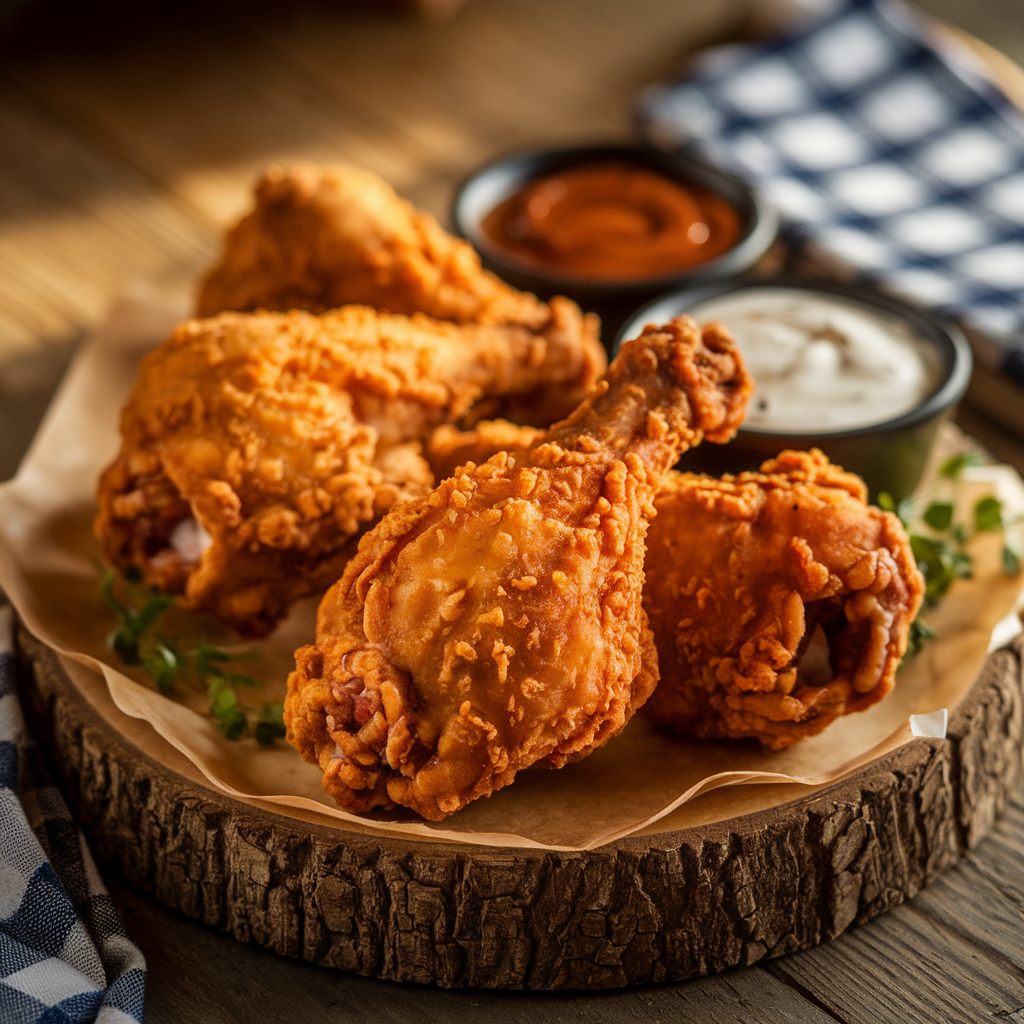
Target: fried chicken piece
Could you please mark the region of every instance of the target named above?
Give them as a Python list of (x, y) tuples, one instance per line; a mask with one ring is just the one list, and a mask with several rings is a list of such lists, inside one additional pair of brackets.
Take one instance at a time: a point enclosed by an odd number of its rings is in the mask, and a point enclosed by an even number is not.
[(463, 324), (516, 325), (543, 336), (557, 324), (561, 330), (574, 329), (583, 361), (578, 379), (554, 384), (544, 382), (525, 394), (494, 399), (475, 416), (504, 416), (545, 427), (571, 412), (606, 368), (607, 359), (598, 339), (599, 321), (592, 313), (584, 316), (570, 300), (558, 296), (549, 304), (513, 288), (482, 268), (474, 248), (444, 231), (434, 218), (401, 199), (386, 182), (373, 173), (346, 165), (327, 170), (300, 164), (287, 169), (271, 168), (255, 186), (255, 208), (228, 233), (221, 262), (205, 278), (198, 301), (198, 316), (210, 316), (226, 310), (242, 311), (303, 309), (315, 312), (355, 303), (405, 315), (422, 312), (434, 318)]
[(338, 578), (355, 545), (349, 542), (397, 502), (428, 493), (434, 480), (420, 453), (420, 443), (438, 423), (460, 417), (484, 396), (526, 391), (538, 381), (577, 381), (587, 356), (580, 351), (571, 316), (566, 330), (557, 315), (543, 336), (515, 326), (455, 325), (426, 318), (381, 314), (368, 307), (351, 306), (326, 314), (229, 314), (184, 324), (144, 361), (122, 417), (122, 450), (100, 481), (96, 532), (108, 557), (121, 569), (137, 568), (149, 584), (184, 595), (186, 607), (210, 612), (245, 635), (267, 634), (297, 598), (322, 591)]
[(355, 812), (399, 804), (435, 821), (511, 782), (517, 772), (539, 762), (556, 768), (585, 755), (617, 734), (657, 681), (657, 664), (641, 604), (644, 540), (653, 494), (681, 451), (707, 436), (725, 440), (738, 427), (752, 386), (728, 335), (681, 318), (662, 329), (651, 327), (623, 348), (604, 379), (578, 409), (516, 456), (501, 452), (480, 466), (470, 462), (427, 497), (396, 508), (361, 541), (358, 553), (320, 605), (315, 645), (298, 650), (284, 709), (289, 741), (324, 772), (324, 787), (343, 808)]
[(700, 737), (752, 737), (776, 751), (819, 732), (841, 715), (864, 710), (887, 695), (907, 645), (908, 631), (923, 599), (923, 581), (898, 518), (866, 504), (866, 489), (860, 479), (831, 464), (820, 451), (805, 452), (785, 451), (755, 472), (717, 479), (694, 474), (671, 473), (654, 502), (658, 513), (648, 534), (648, 578), (643, 600), (658, 647), (661, 681), (644, 714), (657, 724)]
[[(661, 655), (662, 682), (646, 709), (651, 719), (700, 736), (756, 737), (775, 750), (822, 730), (839, 715), (866, 708), (888, 694), (924, 589), (902, 530), (889, 516), (865, 505), (866, 491), (860, 479), (830, 464), (820, 453), (785, 452), (758, 473), (723, 480), (692, 474), (670, 473), (654, 504), (661, 514), (650, 527), (645, 602)], [(788, 518), (794, 520), (768, 542), (779, 557), (780, 543), (813, 542), (815, 551), (826, 541), (820, 560), (829, 567), (875, 546), (888, 553), (900, 571), (884, 584), (883, 613), (870, 621), (885, 625), (886, 655), (880, 662), (878, 649), (860, 643), (869, 626), (843, 625), (844, 604), (858, 587), (870, 591), (871, 584), (847, 577), (848, 593), (806, 597), (794, 650), (770, 646), (796, 627), (796, 601), (785, 604), (788, 591), (756, 545)], [(540, 431), (502, 421), (483, 422), (470, 432), (448, 425), (436, 428), (424, 451), (436, 477), (451, 476), (464, 461), (483, 461), (498, 450), (514, 453), (528, 447)], [(714, 570), (714, 558), (735, 560), (748, 583), (745, 591), (732, 590), (732, 601), (716, 599), (709, 615), (706, 601), (719, 579)], [(741, 683), (728, 690), (717, 675), (723, 671), (758, 679), (761, 687), (741, 697)], [(709, 576), (704, 595), (687, 571), (696, 550)], [(754, 667), (764, 651), (771, 651), (768, 666), (781, 659), (782, 667)], [(738, 657), (741, 665), (720, 669), (723, 659)], [(748, 558), (763, 571), (756, 575), (740, 562)], [(798, 497), (786, 514), (787, 487)], [(839, 664), (847, 665), (845, 682), (836, 678)], [(784, 674), (796, 665), (796, 682)], [(835, 550), (839, 541), (849, 545), (841, 554)], [(733, 534), (746, 538), (738, 547)]]
[(448, 234), (433, 217), (400, 198), (388, 183), (369, 171), (346, 165), (324, 170), (308, 164), (287, 168), (271, 167), (255, 185), (255, 207), (227, 235), (222, 260), (203, 281), (198, 302), (198, 316), (209, 316), (222, 311), (285, 310), (296, 308), (317, 312), (348, 304), (366, 304), (395, 313), (423, 312), (434, 318), (462, 323), (516, 324), (541, 332), (550, 320), (550, 308), (531, 294), (517, 291), (481, 267), (479, 257), (469, 244)]
[(435, 429), (427, 440), (424, 450), (424, 455), (437, 481), (453, 475), (457, 468), (468, 462), (482, 463), (500, 451), (515, 453), (528, 448), (546, 432), (536, 427), (521, 426), (504, 419), (479, 421), (472, 430), (463, 430), (452, 424), (445, 424)]

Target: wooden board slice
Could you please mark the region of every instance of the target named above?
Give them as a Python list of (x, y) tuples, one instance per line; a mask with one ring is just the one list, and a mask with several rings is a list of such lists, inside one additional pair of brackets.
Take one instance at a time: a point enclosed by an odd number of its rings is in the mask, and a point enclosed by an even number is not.
[(783, 806), (702, 827), (630, 838), (587, 852), (516, 850), (380, 838), (286, 818), (237, 801), (173, 772), (128, 742), (79, 692), (50, 650), (18, 628), (26, 710), (38, 737), (49, 751), (71, 805), (99, 857), (163, 903), (247, 941), (320, 964), (382, 978), (459, 988), (596, 989), (696, 977), (811, 947), (911, 897), (984, 837), (1022, 773), (1021, 743), (1024, 732), (1024, 637), (990, 656), (967, 697), (951, 714), (947, 740), (917, 739), (829, 788)]

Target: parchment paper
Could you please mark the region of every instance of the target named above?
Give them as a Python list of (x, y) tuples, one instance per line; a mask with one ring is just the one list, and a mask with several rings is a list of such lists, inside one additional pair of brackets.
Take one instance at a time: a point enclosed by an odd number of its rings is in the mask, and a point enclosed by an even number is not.
[[(910, 740), (909, 715), (956, 707), (979, 671), (1001, 619), (1000, 643), (1020, 628), (1013, 616), (1021, 583), (1000, 571), (1000, 537), (983, 534), (974, 540), (975, 579), (958, 582), (928, 620), (938, 637), (900, 671), (893, 695), (867, 712), (842, 718), (820, 735), (779, 753), (767, 753), (756, 744), (691, 741), (656, 732), (637, 716), (620, 736), (586, 759), (558, 771), (522, 771), (513, 785), (435, 825), (404, 813), (357, 818), (341, 810), (322, 792), (319, 772), (282, 741), (267, 749), (250, 739), (227, 741), (204, 713), (206, 701), (199, 693), (168, 700), (141, 677), (129, 678), (104, 643), (115, 622), (98, 595), (100, 552), (91, 532), (97, 475), (116, 455), (118, 414), (133, 381), (137, 360), (187, 314), (187, 299), (137, 287), (122, 300), (77, 356), (15, 478), (0, 488), (0, 582), (30, 632), (61, 654), (75, 682), (101, 704), (99, 672), (119, 713), (147, 722), (217, 789), (300, 818), (334, 821), (339, 827), (408, 838), (530, 848), (589, 849), (630, 834), (725, 818), (760, 805), (773, 805), (835, 780)], [(253, 703), (282, 698), (295, 647), (312, 640), (316, 600), (303, 602), (271, 638), (258, 644), (239, 670), (268, 681), (264, 691), (252, 694)], [(1024, 510), (1024, 484), (1008, 466), (974, 470), (964, 489), (965, 504), (995, 490), (1010, 509)], [(174, 611), (165, 633), (230, 645), (230, 638), (210, 619)], [(737, 787), (701, 801), (694, 798), (718, 787)], [(125, 729), (144, 744), (147, 727)]]

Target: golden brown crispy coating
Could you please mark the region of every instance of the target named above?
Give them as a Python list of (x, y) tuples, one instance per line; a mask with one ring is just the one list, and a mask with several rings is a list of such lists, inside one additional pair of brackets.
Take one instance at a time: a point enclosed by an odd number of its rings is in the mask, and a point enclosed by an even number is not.
[(524, 392), (539, 381), (578, 381), (588, 365), (569, 309), (567, 327), (557, 315), (542, 336), (518, 326), (460, 326), (425, 318), (387, 315), (352, 305), (328, 314), (230, 314), (185, 324), (144, 361), (122, 418), (122, 451), (100, 481), (97, 533), (109, 558), (121, 569), (138, 568), (148, 583), (185, 595), (185, 606), (211, 612), (246, 635), (265, 635), (298, 597), (321, 591), (337, 579), (354, 546), (347, 543), (397, 502), (428, 492), (434, 480), (420, 453), (420, 443), (438, 423), (460, 417), (484, 396)]
[(652, 721), (700, 737), (753, 737), (775, 750), (821, 731), (838, 716), (866, 709), (889, 693), (923, 594), (923, 582), (898, 518), (866, 504), (866, 489), (858, 477), (841, 471), (816, 450), (809, 453), (787, 451), (762, 466), (762, 471), (719, 480), (694, 474), (670, 474), (654, 503), (658, 513), (648, 534), (648, 581), (643, 600), (658, 647), (661, 683), (644, 711)]
[(501, 452), (482, 465), (469, 463), (425, 498), (397, 507), (361, 541), (357, 555), (320, 605), (316, 644), (299, 649), (285, 707), (289, 741), (324, 772), (324, 788), (350, 812), (402, 804), (435, 821), (511, 782), (518, 771), (540, 762), (559, 768), (616, 735), (656, 682), (657, 665), (641, 605), (645, 532), (653, 494), (679, 452), (707, 436), (727, 437), (741, 420), (751, 385), (728, 336), (681, 319), (625, 345), (604, 379), (574, 414), (538, 438), (517, 457)]
[(598, 339), (599, 322), (593, 314), (582, 316), (576, 306), (561, 296), (548, 303), (510, 287), (482, 267), (471, 245), (446, 233), (433, 218), (400, 198), (384, 180), (365, 170), (343, 166), (327, 170), (301, 164), (287, 169), (271, 168), (256, 185), (255, 208), (228, 233), (221, 263), (209, 273), (201, 288), (197, 315), (208, 316), (227, 310), (239, 311), (303, 309), (318, 312), (348, 304), (365, 304), (391, 313), (422, 314), (463, 324), (518, 325), (543, 336), (553, 329), (576, 331), (579, 354), (585, 362), (576, 381), (544, 382), (525, 394), (494, 399), (475, 416), (503, 416), (544, 427), (570, 413), (606, 368), (606, 357)]
[(424, 447), (424, 455), (435, 477), (439, 481), (452, 475), (457, 468), (468, 462), (482, 463), (498, 452), (504, 451), (514, 453), (528, 448), (545, 432), (540, 428), (521, 426), (504, 419), (479, 421), (471, 430), (462, 430), (452, 424), (444, 424), (432, 432)]
[(221, 263), (210, 272), (202, 285), (197, 310), (201, 317), (224, 311), (283, 310), (298, 308), (317, 312), (348, 304), (366, 304), (395, 313), (423, 312), (432, 317), (462, 323), (519, 324), (540, 332), (550, 319), (550, 308), (533, 295), (515, 290), (481, 267), (478, 255), (469, 244), (446, 233), (434, 218), (401, 199), (387, 182), (371, 172), (347, 165), (324, 170), (310, 165), (270, 168), (255, 186), (255, 208), (228, 233)]

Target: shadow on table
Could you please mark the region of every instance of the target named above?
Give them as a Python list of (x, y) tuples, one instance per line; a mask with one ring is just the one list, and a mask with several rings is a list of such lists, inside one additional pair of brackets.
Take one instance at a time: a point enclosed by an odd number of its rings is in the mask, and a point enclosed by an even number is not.
[[(64, 48), (83, 50), (158, 34), (171, 28), (208, 28), (213, 25), (237, 25), (280, 10), (282, 6), (277, 0), (152, 0), (148, 4), (137, 0), (0, 0), (0, 54), (16, 54), (29, 50)], [(433, 21), (442, 20), (454, 13), (461, 4), (461, 0), (292, 0), (288, 10), (343, 10), (411, 15)]]

